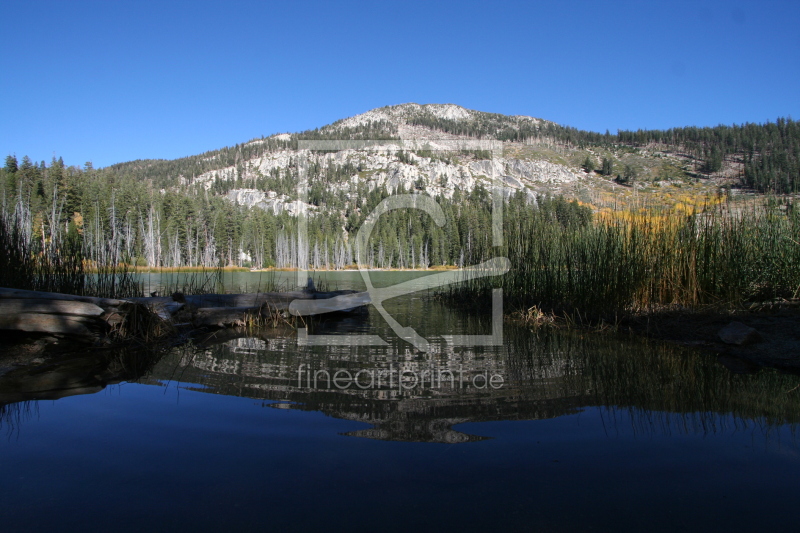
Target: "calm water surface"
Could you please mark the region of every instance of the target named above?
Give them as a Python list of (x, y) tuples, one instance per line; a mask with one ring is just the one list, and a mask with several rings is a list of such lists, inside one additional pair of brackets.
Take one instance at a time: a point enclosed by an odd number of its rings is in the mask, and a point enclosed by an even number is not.
[[(800, 449), (797, 432), (800, 410), (799, 377), (766, 370), (753, 374), (734, 373), (712, 357), (662, 344), (560, 332), (538, 334), (505, 324), (503, 346), (451, 347), (442, 335), (491, 333), (490, 317), (466, 317), (421, 293), (386, 302), (387, 312), (432, 342), (426, 354), (397, 338), (377, 312), (308, 324), (308, 335), (378, 335), (385, 346), (298, 344), (296, 332), (287, 328), (253, 331), (236, 338), (227, 331), (155, 354), (127, 351), (77, 356), (22, 377), (0, 376), (0, 528), (4, 531), (280, 530), (341, 529), (371, 531), (485, 530), (569, 531), (796, 530), (800, 483)], [(316, 282), (363, 289), (355, 273), (331, 273)], [(420, 274), (374, 273), (374, 284), (385, 286)], [(254, 291), (255, 274), (237, 274), (237, 283)]]

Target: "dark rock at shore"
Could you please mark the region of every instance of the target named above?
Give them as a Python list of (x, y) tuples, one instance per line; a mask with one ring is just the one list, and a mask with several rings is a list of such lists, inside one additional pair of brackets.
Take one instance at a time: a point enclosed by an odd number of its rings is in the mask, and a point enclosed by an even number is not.
[(746, 345), (753, 344), (759, 341), (761, 337), (757, 330), (737, 321), (733, 321), (719, 331), (718, 336), (724, 343), (734, 345)]

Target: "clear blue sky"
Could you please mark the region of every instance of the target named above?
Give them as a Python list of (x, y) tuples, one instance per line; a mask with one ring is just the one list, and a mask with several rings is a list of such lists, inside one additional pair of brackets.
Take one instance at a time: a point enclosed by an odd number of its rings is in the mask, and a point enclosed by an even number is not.
[(218, 2), (74, 1), (3, 0), (0, 4), (0, 73), (0, 157), (11, 153), (49, 162), (55, 153), (71, 165), (92, 161), (96, 167), (139, 158), (177, 158), (275, 133), (306, 130), (380, 106), (404, 103), (454, 103), (481, 111), (530, 115), (593, 131), (767, 121), (782, 116), (800, 117), (800, 1), (614, 2), (587, 1), (519, 2), (417, 1), (325, 2)]

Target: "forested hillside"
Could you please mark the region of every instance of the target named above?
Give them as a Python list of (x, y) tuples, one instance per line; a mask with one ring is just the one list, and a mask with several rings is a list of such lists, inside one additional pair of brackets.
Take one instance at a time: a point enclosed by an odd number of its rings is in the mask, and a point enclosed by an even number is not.
[[(215, 266), (346, 268), (354, 263), (353, 237), (368, 214), (389, 194), (430, 194), (441, 204), (448, 223), (440, 227), (420, 211), (396, 210), (382, 216), (367, 254), (371, 266), (411, 268), (474, 263), (491, 252), (491, 196), (494, 187), (503, 186), (508, 218), (521, 209), (541, 209), (563, 224), (586, 223), (593, 216), (591, 201), (570, 202), (598, 184), (618, 182), (635, 190), (648, 178), (653, 187), (683, 179), (706, 180), (725, 175), (728, 187), (742, 187), (763, 193), (794, 193), (800, 184), (800, 127), (789, 118), (763, 124), (596, 133), (582, 131), (538, 119), (477, 112), (454, 106), (408, 104), (374, 110), (312, 131), (276, 135), (177, 160), (139, 160), (103, 168), (69, 166), (55, 157), (48, 163), (8, 155), (0, 175), (3, 220), (6, 228), (15, 227), (34, 243), (43, 247), (67, 236), (81, 240), (85, 258), (99, 262), (124, 262), (148, 267)], [(373, 139), (386, 144), (385, 150), (371, 154), (346, 151), (323, 153), (297, 150), (300, 140)], [(487, 139), (503, 141), (503, 156), (480, 150), (446, 151), (435, 145), (445, 139)], [(431, 138), (431, 149), (407, 151), (391, 147), (393, 140)], [(307, 168), (306, 202), (298, 206), (299, 161)], [(308, 242), (298, 242), (297, 214), (308, 213)]]

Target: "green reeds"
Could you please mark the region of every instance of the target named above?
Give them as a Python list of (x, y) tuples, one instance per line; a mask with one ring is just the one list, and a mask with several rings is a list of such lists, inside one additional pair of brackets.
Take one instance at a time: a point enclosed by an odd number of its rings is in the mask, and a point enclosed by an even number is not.
[(90, 296), (118, 298), (142, 296), (141, 283), (136, 280), (132, 272), (123, 265), (114, 263), (92, 265), (90, 273), (84, 254), (80, 234), (55, 235), (46, 240), (35, 238), (30, 230), (15, 217), (0, 217), (0, 286), (11, 288)]
[(506, 309), (523, 313), (530, 308), (557, 314), (568, 314), (592, 321), (614, 320), (621, 315), (680, 307), (694, 309), (712, 305), (731, 307), (750, 301), (797, 297), (800, 275), (800, 213), (789, 204), (785, 209), (760, 205), (734, 209), (724, 206), (700, 214), (612, 212), (595, 216), (595, 220), (584, 224), (564, 224), (541, 215), (533, 208), (507, 214), (504, 235), (507, 244), (499, 251), (510, 259), (513, 268), (504, 276), (480, 278), (456, 286), (447, 296), (458, 302), (475, 301), (495, 287), (503, 287)]
[(224, 293), (224, 271), (221, 266), (214, 268), (206, 268), (184, 272), (167, 269), (157, 272), (158, 286), (158, 294), (166, 296), (176, 293), (180, 293), (186, 295), (215, 293), (217, 292)]
[(86, 295), (113, 298), (117, 298), (138, 297), (143, 296), (143, 289), (142, 284), (135, 272), (131, 272), (125, 264), (95, 265), (90, 273), (85, 274), (86, 279), (85, 288), (83, 294)]
[(84, 294), (85, 280), (80, 240), (70, 237), (54, 246), (46, 246), (34, 239), (24, 226), (4, 217), (0, 217), (0, 286), (20, 289), (77, 294)]

